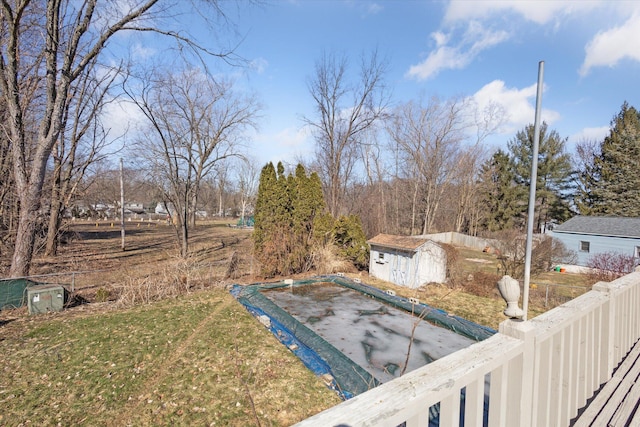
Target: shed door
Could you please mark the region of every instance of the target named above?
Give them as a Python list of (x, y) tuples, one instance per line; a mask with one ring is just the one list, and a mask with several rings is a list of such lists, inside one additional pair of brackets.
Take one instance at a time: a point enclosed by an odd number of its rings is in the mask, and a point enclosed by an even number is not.
[(400, 285), (406, 286), (406, 274), (407, 258), (400, 254), (396, 254), (394, 261), (394, 265), (392, 267), (392, 275), (393, 283)]

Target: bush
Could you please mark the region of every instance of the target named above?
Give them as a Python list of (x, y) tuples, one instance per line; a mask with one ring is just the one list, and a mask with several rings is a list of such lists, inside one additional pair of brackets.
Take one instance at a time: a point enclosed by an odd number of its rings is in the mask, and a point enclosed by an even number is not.
[(111, 295), (109, 290), (102, 287), (100, 287), (96, 292), (95, 298), (96, 302), (107, 302), (109, 299)]
[[(516, 230), (506, 230), (499, 233), (495, 233), (493, 237), (494, 242), (503, 273), (517, 279), (522, 279), (524, 276), (524, 272), (526, 252), (526, 235)], [(545, 235), (534, 235), (532, 243), (531, 260), (530, 270), (532, 275), (539, 274), (550, 270), (555, 265), (559, 263), (566, 263), (571, 264), (576, 262), (576, 256), (575, 252), (567, 249), (563, 243), (558, 240)]]
[(463, 286), (465, 291), (465, 292), (482, 297), (494, 297), (499, 296), (499, 292), (497, 288), (497, 283), (502, 276), (495, 274), (478, 271), (473, 273), (472, 278)]
[(587, 265), (591, 270), (589, 277), (595, 281), (610, 281), (632, 272), (634, 268), (634, 257), (614, 252), (605, 252), (601, 253), (595, 254), (589, 258)]
[(335, 245), (337, 246), (340, 254), (355, 265), (358, 269), (368, 269), (369, 261), (369, 250), (359, 217), (355, 215), (341, 216), (335, 223), (334, 232)]

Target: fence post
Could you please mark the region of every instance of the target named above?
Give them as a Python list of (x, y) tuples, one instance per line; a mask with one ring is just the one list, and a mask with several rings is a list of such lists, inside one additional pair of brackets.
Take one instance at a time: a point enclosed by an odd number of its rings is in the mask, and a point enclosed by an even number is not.
[(534, 388), (536, 388), (534, 372), (535, 368), (535, 329), (531, 322), (525, 321), (508, 319), (499, 324), (499, 333), (524, 341), (524, 345), (520, 375), (511, 376), (508, 380), (507, 391), (510, 396), (520, 396), (514, 401), (519, 401), (519, 407), (514, 409), (518, 411), (518, 426), (523, 427), (530, 427), (534, 425), (534, 415), (537, 408), (536, 402), (534, 402)]
[(545, 307), (549, 306), (548, 305), (549, 286), (551, 285), (547, 284), (546, 286), (545, 301)]

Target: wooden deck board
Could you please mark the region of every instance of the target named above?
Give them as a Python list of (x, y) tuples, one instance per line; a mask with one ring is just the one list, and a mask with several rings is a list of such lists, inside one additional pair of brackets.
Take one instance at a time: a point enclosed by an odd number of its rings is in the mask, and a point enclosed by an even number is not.
[(614, 373), (612, 378), (606, 383), (573, 424), (574, 427), (593, 426), (617, 426), (640, 425), (640, 414), (636, 410), (640, 396), (640, 353), (640, 341), (638, 341), (624, 359)]
[[(629, 420), (633, 419), (640, 397), (640, 385), (637, 375), (631, 381), (630, 377), (629, 380), (632, 384), (628, 392), (624, 397), (616, 412), (609, 423), (611, 426), (624, 426), (628, 425)], [(637, 362), (636, 365), (640, 365)]]

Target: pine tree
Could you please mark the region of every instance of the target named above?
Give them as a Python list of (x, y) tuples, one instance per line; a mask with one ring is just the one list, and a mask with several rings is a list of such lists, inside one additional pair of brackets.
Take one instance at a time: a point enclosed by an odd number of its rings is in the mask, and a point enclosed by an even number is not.
[[(548, 131), (547, 123), (543, 123), (540, 127), (536, 191), (536, 230), (542, 230), (547, 223), (551, 221), (563, 222), (572, 216), (569, 200), (573, 186), (573, 173), (570, 156), (565, 151), (566, 138), (562, 139), (556, 130)], [(515, 138), (508, 142), (508, 148), (511, 153), (516, 177), (516, 182), (528, 189), (530, 185), (534, 134), (534, 125), (529, 125), (517, 133)]]
[[(263, 275), (269, 277), (279, 274), (289, 274), (307, 271), (314, 267), (314, 253), (327, 228), (325, 206), (320, 180), (316, 174), (307, 177), (304, 167), (298, 165), (295, 175), (285, 175), (284, 167), (280, 162), (276, 170), (270, 162), (262, 171), (254, 215), (255, 221), (253, 238), (256, 257), (260, 260)], [(316, 225), (321, 232), (320, 236), (316, 237)]]
[(640, 113), (625, 102), (617, 116), (613, 118), (609, 134), (602, 143), (599, 155), (595, 159), (595, 175), (597, 179), (593, 188), (594, 200), (594, 213), (600, 214), (622, 216), (640, 216), (640, 177), (638, 163), (640, 156)]
[(254, 249), (258, 257), (263, 251), (265, 242), (268, 240), (271, 228), (274, 222), (274, 206), (273, 206), (275, 187), (277, 179), (275, 169), (271, 162), (263, 167), (260, 175), (258, 192), (255, 205), (254, 214), (254, 229), (253, 233)]
[(576, 171), (575, 178), (575, 193), (573, 202), (579, 215), (590, 215), (594, 213), (594, 208), (598, 205), (596, 192), (594, 190), (596, 184), (599, 180), (599, 173), (595, 163), (600, 154), (601, 143), (594, 140), (588, 140), (577, 143), (576, 147), (576, 158), (574, 167)]
[(480, 187), (481, 198), (483, 202), (483, 211), (481, 223), (481, 227), (489, 231), (497, 231), (523, 227), (521, 217), (527, 206), (522, 202), (526, 199), (526, 193), (524, 188), (516, 184), (516, 178), (514, 170), (514, 166), (509, 157), (504, 151), (498, 150), (490, 159), (481, 166)]
[(325, 209), (325, 204), (319, 179), (317, 179), (317, 174), (308, 177), (303, 166), (299, 164), (296, 169), (295, 177), (290, 177), (291, 186), (292, 214), (292, 235), (294, 243), (291, 254), (291, 261), (292, 269), (296, 271), (307, 271), (312, 267), (313, 261), (313, 253), (317, 246), (317, 240), (315, 234), (316, 217), (321, 214)]

